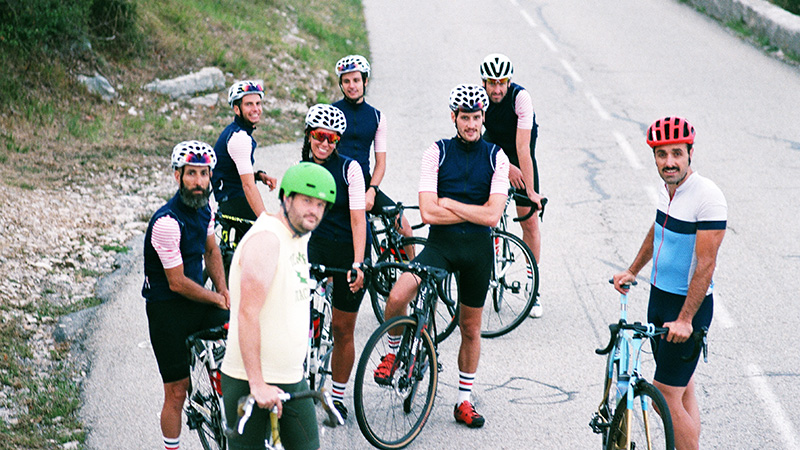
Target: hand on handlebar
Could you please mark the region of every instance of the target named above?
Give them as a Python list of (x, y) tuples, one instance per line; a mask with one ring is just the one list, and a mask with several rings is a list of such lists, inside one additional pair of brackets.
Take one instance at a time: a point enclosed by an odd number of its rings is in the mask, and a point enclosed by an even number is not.
[(635, 275), (628, 270), (615, 274), (611, 280), (609, 280), (614, 286), (615, 289), (622, 294), (627, 294), (627, 293), (631, 286), (636, 284)]
[(282, 413), (283, 403), (278, 395), (284, 392), (278, 387), (263, 382), (261, 383), (257, 383), (254, 387), (251, 383), (251, 395), (255, 400), (256, 403), (260, 408), (272, 410), (280, 418)]
[(668, 342), (677, 343), (682, 343), (691, 338), (693, 331), (693, 327), (691, 321), (679, 320), (667, 322), (662, 325), (670, 330), (666, 337)]
[(347, 279), (351, 292), (355, 293), (363, 288), (365, 278), (364, 273), (361, 268), (353, 268), (347, 275)]

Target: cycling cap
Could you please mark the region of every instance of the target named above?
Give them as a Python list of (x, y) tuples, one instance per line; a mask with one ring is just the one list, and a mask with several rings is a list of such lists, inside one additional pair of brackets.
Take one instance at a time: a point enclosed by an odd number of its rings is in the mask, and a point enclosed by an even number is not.
[(302, 194), (325, 201), (331, 204), (335, 201), (336, 195), (336, 183), (333, 177), (329, 171), (323, 167), (317, 164), (309, 162), (301, 162), (287, 169), (282, 179), (280, 187), (280, 198), (296, 193)]
[(483, 111), (487, 109), (489, 100), (484, 88), (478, 85), (462, 84), (457, 86), (451, 91), (449, 99), (449, 106), (452, 111), (470, 112)]
[(666, 117), (657, 120), (649, 127), (646, 137), (648, 145), (654, 148), (658, 146), (664, 145), (684, 143), (692, 145), (695, 137), (695, 129), (690, 123), (683, 118), (677, 117)]
[(361, 72), (367, 77), (369, 77), (371, 73), (370, 64), (362, 55), (349, 55), (344, 57), (337, 62), (335, 68), (336, 74), (339, 78), (343, 74), (356, 71)]
[(175, 170), (186, 165), (207, 166), (212, 170), (216, 164), (217, 160), (213, 147), (203, 142), (195, 140), (181, 142), (173, 148), (171, 160), (172, 160), (172, 166)]
[(344, 113), (338, 108), (328, 104), (316, 104), (309, 109), (305, 119), (305, 123), (308, 127), (315, 128), (323, 128), (343, 134), (346, 128), (346, 119)]
[(513, 77), (514, 71), (513, 64), (507, 56), (499, 53), (495, 53), (487, 56), (482, 63), (480, 67), (481, 78), (484, 80), (490, 79), (496, 79), (509, 78)]
[(261, 99), (264, 95), (263, 87), (259, 84), (253, 81), (245, 80), (247, 81), (240, 81), (233, 84), (228, 91), (228, 104), (232, 107), (235, 101), (240, 99), (246, 95), (253, 94), (258, 94)]

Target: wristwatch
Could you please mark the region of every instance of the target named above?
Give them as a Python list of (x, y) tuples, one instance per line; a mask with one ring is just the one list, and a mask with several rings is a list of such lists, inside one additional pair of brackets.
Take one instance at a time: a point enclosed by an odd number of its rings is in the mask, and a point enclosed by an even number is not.
[(379, 187), (380, 186), (375, 185), (371, 185), (368, 187), (374, 189), (376, 195), (380, 192)]
[(362, 269), (363, 263), (359, 262), (355, 262), (352, 264), (352, 268), (355, 269)]

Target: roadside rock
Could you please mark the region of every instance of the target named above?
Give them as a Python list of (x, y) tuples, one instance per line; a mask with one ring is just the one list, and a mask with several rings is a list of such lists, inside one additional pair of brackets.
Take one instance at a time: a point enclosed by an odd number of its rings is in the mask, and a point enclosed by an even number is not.
[(111, 101), (117, 97), (118, 95), (116, 91), (106, 78), (96, 73), (92, 78), (81, 74), (77, 76), (78, 81), (85, 85), (91, 93), (98, 95), (106, 101)]
[(156, 80), (143, 86), (145, 90), (156, 92), (167, 95), (174, 99), (187, 98), (197, 93), (209, 91), (215, 91), (225, 88), (226, 83), (224, 74), (219, 68), (213, 67), (206, 67), (197, 72), (167, 80)]

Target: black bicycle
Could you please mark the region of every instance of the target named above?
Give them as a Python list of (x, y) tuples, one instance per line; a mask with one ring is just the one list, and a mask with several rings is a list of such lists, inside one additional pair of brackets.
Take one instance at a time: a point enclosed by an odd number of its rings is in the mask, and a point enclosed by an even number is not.
[[(365, 346), (358, 363), (354, 385), (354, 398), (356, 418), (361, 432), (372, 445), (382, 449), (400, 449), (411, 443), (421, 431), (430, 416), (437, 388), (439, 367), (436, 341), (434, 337), (437, 333), (436, 310), (440, 303), (442, 285), (449, 275), (446, 270), (410, 263), (383, 262), (375, 265), (375, 270), (392, 269), (414, 273), (421, 281), (409, 315), (396, 317), (383, 323), (371, 336)], [(375, 375), (376, 369), (387, 358), (394, 359), (387, 377)], [(400, 335), (400, 344), (396, 350), (391, 350), (386, 340), (391, 329), (393, 336)]]
[[(240, 230), (241, 225), (252, 226), (254, 221), (233, 216), (226, 215), (217, 211), (215, 215), (215, 221), (216, 227), (215, 232), (221, 253), (226, 282), (229, 278), (230, 268), (233, 257), (236, 247), (243, 236)], [(213, 290), (214, 288), (209, 276), (207, 269), (204, 267), (202, 274), (203, 284), (208, 290)]]

